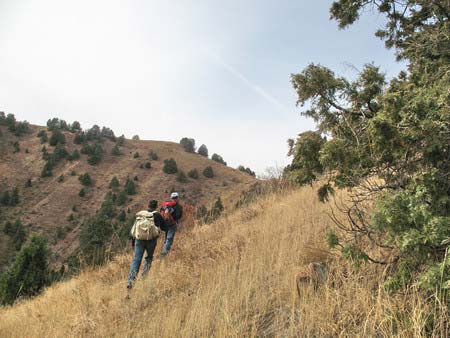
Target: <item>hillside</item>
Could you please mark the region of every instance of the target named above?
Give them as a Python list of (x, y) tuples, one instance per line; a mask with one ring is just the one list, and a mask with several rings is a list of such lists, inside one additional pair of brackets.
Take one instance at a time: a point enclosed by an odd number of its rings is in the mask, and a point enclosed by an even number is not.
[[(120, 191), (128, 178), (136, 184), (136, 194), (129, 196), (120, 209), (126, 211), (128, 220), (137, 210), (144, 208), (150, 197), (160, 200), (166, 199), (171, 190), (177, 190), (191, 215), (201, 204), (210, 207), (220, 196), (226, 209), (234, 204), (242, 192), (247, 190), (256, 180), (249, 175), (216, 162), (194, 153), (188, 153), (178, 144), (170, 142), (127, 140), (119, 147), (121, 155), (113, 156), (111, 152), (116, 143), (106, 139), (101, 139), (101, 146), (104, 151), (103, 159), (96, 165), (89, 165), (86, 155), (81, 154), (81, 158), (76, 160), (62, 160), (52, 169), (53, 175), (49, 177), (41, 177), (41, 172), (45, 164), (42, 151), (44, 145), (50, 154), (56, 148), (49, 145), (48, 141), (42, 144), (38, 136), (39, 132), (48, 128), (37, 126), (29, 126), (29, 131), (20, 136), (16, 136), (8, 130), (6, 126), (0, 126), (0, 192), (18, 187), (20, 204), (10, 207), (0, 207), (0, 250), (4, 253), (0, 258), (0, 271), (15, 253), (11, 239), (1, 231), (1, 227), (8, 221), (20, 220), (25, 226), (26, 234), (39, 233), (48, 238), (56, 262), (62, 262), (79, 248), (77, 237), (81, 224), (98, 210), (110, 188), (110, 180), (116, 175), (120, 183)], [(164, 159), (175, 158), (179, 169), (186, 173), (195, 168), (199, 173), (199, 179), (188, 178), (186, 183), (177, 182), (175, 174), (165, 174), (162, 169)], [(70, 155), (76, 148), (79, 152), (83, 146), (74, 143), (75, 133), (63, 131), (66, 141), (64, 146)], [(80, 183), (79, 176), (88, 172), (93, 181), (92, 187), (85, 187)], [(201, 175), (206, 166), (212, 166), (215, 175), (212, 179)], [(158, 160), (149, 160), (150, 150), (158, 155)], [(20, 152), (14, 152), (14, 142), (19, 144)], [(86, 196), (80, 197), (79, 192), (84, 188)], [(148, 161), (152, 166), (148, 169), (145, 165)]]
[[(103, 268), (85, 272), (72, 280), (56, 284), (34, 299), (0, 310), (0, 337), (30, 336), (37, 337), (177, 337), (290, 337), (407, 336), (438, 336), (443, 333), (437, 324), (431, 333), (427, 327), (428, 315), (432, 314), (437, 322), (441, 318), (436, 309), (429, 308), (413, 289), (405, 294), (390, 295), (377, 285), (384, 277), (382, 268), (364, 264), (357, 269), (335, 258), (324, 248), (324, 231), (332, 225), (326, 213), (330, 210), (330, 204), (320, 204), (314, 196), (314, 188), (309, 187), (262, 197), (247, 208), (238, 210), (210, 225), (196, 227), (180, 234), (174, 254), (163, 261), (155, 261), (148, 279), (139, 281), (127, 297), (126, 280), (132, 253), (120, 256)], [(300, 300), (293, 282), (294, 276), (307, 262), (327, 260), (332, 273), (328, 281), (316, 292), (306, 287)]]

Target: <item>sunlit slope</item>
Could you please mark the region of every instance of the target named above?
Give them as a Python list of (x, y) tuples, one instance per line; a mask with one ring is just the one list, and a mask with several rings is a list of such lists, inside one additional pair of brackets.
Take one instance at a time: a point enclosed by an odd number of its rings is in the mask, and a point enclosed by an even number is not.
[(150, 276), (144, 281), (140, 280), (130, 294), (130, 299), (126, 299), (126, 280), (131, 254), (122, 256), (98, 271), (85, 272), (73, 280), (55, 285), (38, 298), (1, 311), (0, 336), (99, 336), (162, 336), (166, 337), (185, 336), (230, 336), (256, 333), (264, 328), (263, 322), (267, 320), (284, 322), (290, 317), (295, 296), (292, 289), (292, 275), (303, 262), (321, 257), (322, 252), (313, 248), (322, 248), (322, 232), (327, 223), (323, 206), (319, 205), (313, 197), (311, 188), (279, 196), (270, 196), (211, 225), (199, 227), (180, 233), (176, 239), (173, 254), (164, 261), (155, 261)]
[[(222, 197), (225, 207), (233, 206), (243, 191), (247, 191), (256, 180), (251, 176), (232, 168), (223, 165), (196, 154), (188, 153), (178, 144), (172, 142), (127, 140), (120, 148), (122, 155), (112, 156), (111, 151), (115, 143), (105, 139), (102, 143), (104, 158), (98, 165), (92, 166), (88, 164), (86, 155), (75, 161), (63, 161), (54, 168), (52, 177), (41, 178), (41, 172), (45, 162), (42, 158), (42, 147), (45, 146), (50, 153), (54, 150), (48, 143), (42, 144), (37, 136), (38, 132), (46, 128), (31, 125), (30, 132), (17, 138), (4, 127), (0, 127), (1, 134), (0, 143), (3, 147), (0, 153), (0, 189), (18, 187), (21, 203), (13, 208), (2, 208), (2, 223), (20, 219), (29, 232), (40, 233), (47, 237), (52, 245), (52, 251), (62, 259), (72, 254), (78, 247), (77, 235), (81, 224), (96, 212), (108, 192), (111, 179), (115, 176), (119, 179), (122, 188), (127, 178), (136, 179), (137, 192), (120, 209), (129, 210), (131, 215), (146, 206), (149, 198), (164, 199), (173, 188), (180, 192), (182, 203), (198, 206), (203, 205), (210, 207), (218, 197)], [(186, 173), (195, 168), (199, 173), (199, 179), (190, 179), (184, 183), (177, 182), (176, 175), (167, 175), (162, 171), (164, 159), (175, 158), (179, 169)], [(89, 173), (94, 181), (93, 186), (86, 189), (86, 196), (80, 198), (79, 193), (83, 187), (79, 180), (79, 175)], [(70, 153), (75, 149), (81, 150), (81, 146), (73, 143), (74, 134), (66, 132), (66, 149)], [(155, 152), (159, 157), (158, 161), (150, 160), (152, 168), (146, 170), (145, 165), (149, 160), (149, 151)], [(212, 178), (203, 177), (202, 172), (206, 166), (212, 166), (215, 176)], [(4, 247), (8, 250), (7, 241), (0, 228), (0, 248)], [(12, 144), (18, 140), (21, 151), (14, 154)], [(28, 178), (32, 181), (32, 187), (25, 187)], [(66, 233), (64, 237), (56, 235), (62, 231)], [(63, 182), (57, 180), (63, 174)], [(0, 257), (0, 270), (3, 262)]]

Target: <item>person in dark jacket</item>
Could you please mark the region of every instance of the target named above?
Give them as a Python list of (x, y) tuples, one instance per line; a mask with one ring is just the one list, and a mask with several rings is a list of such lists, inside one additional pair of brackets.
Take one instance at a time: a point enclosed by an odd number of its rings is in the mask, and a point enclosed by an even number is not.
[[(151, 266), (155, 249), (157, 244), (158, 237), (148, 240), (138, 240), (131, 237), (131, 245), (134, 250), (134, 256), (130, 267), (130, 271), (128, 279), (128, 283), (127, 288), (131, 289), (138, 273), (142, 260), (145, 250), (146, 254), (145, 261), (142, 273), (142, 277), (145, 277), (149, 270)], [(162, 216), (156, 211), (159, 203), (155, 200), (150, 200), (148, 207), (148, 211), (153, 213), (154, 221), (156, 226), (161, 229), (166, 229), (166, 223)]]
[(163, 231), (165, 231), (165, 239), (162, 250), (161, 254), (161, 258), (164, 258), (169, 252), (173, 243), (174, 237), (177, 230), (177, 227), (183, 215), (183, 208), (179, 201), (179, 196), (177, 192), (173, 192), (171, 195), (171, 200), (176, 202), (176, 205), (174, 207), (173, 218), (175, 221), (175, 223), (171, 225), (167, 225), (167, 229)]

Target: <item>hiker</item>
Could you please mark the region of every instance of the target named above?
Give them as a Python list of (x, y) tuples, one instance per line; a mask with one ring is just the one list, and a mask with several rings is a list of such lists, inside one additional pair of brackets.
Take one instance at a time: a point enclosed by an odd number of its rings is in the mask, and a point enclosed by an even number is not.
[(182, 217), (183, 213), (183, 209), (181, 205), (178, 200), (180, 195), (176, 192), (172, 192), (170, 200), (162, 203), (161, 212), (166, 222), (167, 226), (167, 230), (165, 230), (165, 239), (160, 257), (164, 258), (169, 252), (173, 243), (174, 237), (177, 230), (178, 222)]
[(144, 266), (142, 273), (142, 277), (145, 277), (149, 270), (153, 259), (153, 255), (157, 244), (157, 241), (160, 231), (166, 229), (166, 223), (157, 209), (159, 203), (155, 200), (150, 200), (148, 207), (148, 210), (141, 211), (136, 214), (136, 220), (130, 232), (131, 237), (131, 244), (134, 249), (134, 256), (130, 268), (127, 288), (131, 289), (138, 273), (145, 250), (146, 254)]

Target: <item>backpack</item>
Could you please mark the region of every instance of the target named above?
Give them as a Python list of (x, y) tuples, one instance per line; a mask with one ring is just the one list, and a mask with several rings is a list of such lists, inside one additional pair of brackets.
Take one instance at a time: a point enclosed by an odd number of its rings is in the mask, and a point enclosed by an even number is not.
[(150, 212), (146, 210), (142, 210), (136, 214), (136, 219), (130, 232), (131, 236), (135, 239), (140, 240), (149, 240), (159, 237), (160, 230), (155, 224), (154, 217), (154, 213), (159, 211)]
[(174, 218), (175, 204), (176, 206), (177, 202), (172, 200), (170, 200), (162, 203), (160, 208), (161, 214), (168, 226), (174, 225), (176, 222)]

